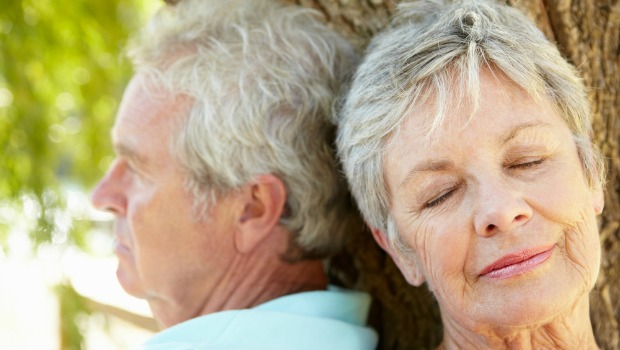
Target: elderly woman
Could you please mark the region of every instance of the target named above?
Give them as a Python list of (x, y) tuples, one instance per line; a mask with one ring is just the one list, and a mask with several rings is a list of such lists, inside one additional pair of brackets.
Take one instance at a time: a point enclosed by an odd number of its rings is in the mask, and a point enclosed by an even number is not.
[(401, 5), (391, 26), (373, 40), (340, 109), (338, 148), (354, 196), (378, 244), (389, 253), (409, 283), (418, 286), (425, 282), (438, 301), (444, 327), (442, 349), (556, 349), (560, 348), (583, 349), (597, 348), (590, 322), (588, 294), (599, 274), (600, 250), (596, 217), (603, 210), (603, 167), (596, 149), (590, 141), (590, 114), (584, 88), (575, 71), (536, 27), (515, 9), (491, 1), (467, 0), (446, 3), (418, 1)]

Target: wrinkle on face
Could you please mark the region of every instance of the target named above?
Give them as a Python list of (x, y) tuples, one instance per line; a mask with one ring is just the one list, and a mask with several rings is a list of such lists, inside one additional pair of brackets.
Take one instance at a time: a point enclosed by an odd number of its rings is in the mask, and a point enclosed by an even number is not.
[[(123, 231), (115, 233), (126, 241), (131, 259), (119, 259), (119, 276), (125, 287), (135, 295), (147, 299), (157, 320), (166, 327), (201, 313), (204, 300), (212, 298), (236, 254), (231, 234), (239, 204), (231, 200), (221, 198), (214, 207), (213, 215), (197, 220), (195, 216), (193, 195), (185, 188), (186, 174), (177, 162), (175, 154), (169, 151), (178, 121), (189, 106), (187, 98), (168, 93), (146, 75), (138, 74), (130, 82), (123, 98), (112, 134), (118, 156), (111, 171), (123, 172), (117, 177), (106, 177), (96, 191), (97, 204), (105, 209), (116, 205), (116, 228)], [(122, 202), (114, 202), (115, 195), (123, 198)]]
[[(415, 253), (428, 285), (440, 303), (443, 317), (476, 330), (489, 330), (496, 326), (527, 327), (560, 315), (592, 287), (597, 275), (600, 261), (595, 213), (591, 207), (593, 193), (586, 180), (573, 136), (550, 102), (534, 100), (523, 91), (504, 79), (482, 76), (482, 103), (473, 118), (463, 123), (461, 114), (448, 115), (444, 129), (438, 130), (432, 143), (428, 143), (423, 134), (425, 114), (417, 113), (409, 116), (395, 135), (385, 153), (384, 176), (390, 192), (390, 210), (402, 239)], [(549, 245), (554, 245), (551, 257), (534, 270), (502, 280), (480, 275), (484, 267), (503, 257)], [(497, 226), (496, 217), (509, 215), (506, 229)], [(438, 195), (448, 199), (427, 204)], [(511, 218), (511, 209), (518, 213)], [(430, 189), (431, 194), (419, 194)], [(523, 221), (515, 221), (517, 217), (524, 217)]]
[[(591, 212), (585, 210), (580, 213), (580, 220), (574, 223), (568, 223), (565, 236), (565, 246), (566, 258), (576, 267), (576, 271), (580, 272), (580, 277), (577, 281), (589, 281), (590, 283), (583, 285), (583, 292), (588, 293), (593, 287), (600, 270), (601, 249), (599, 244), (586, 244), (595, 240), (585, 240), (579, 236), (593, 232), (597, 232), (597, 222)], [(595, 259), (599, 262), (595, 267), (584, 263)], [(595, 239), (598, 241), (598, 234)]]

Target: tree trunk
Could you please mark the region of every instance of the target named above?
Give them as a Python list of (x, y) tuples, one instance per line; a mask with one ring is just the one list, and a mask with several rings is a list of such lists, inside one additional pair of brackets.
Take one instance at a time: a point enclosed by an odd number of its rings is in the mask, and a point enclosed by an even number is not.
[[(620, 349), (620, 118), (618, 114), (620, 110), (620, 0), (508, 0), (509, 3), (521, 9), (530, 16), (550, 39), (556, 42), (564, 56), (579, 69), (588, 87), (593, 114), (594, 140), (607, 158), (608, 176), (605, 199), (606, 208), (601, 218), (600, 238), (603, 249), (601, 272), (595, 288), (590, 297), (592, 321), (598, 343), (604, 349)], [(430, 349), (435, 347), (441, 339), (441, 324), (436, 303), (425, 287), (415, 288), (408, 285), (390, 259), (373, 242), (369, 232), (362, 228), (353, 228), (360, 233), (354, 237), (344, 253), (332, 261), (332, 277), (347, 286), (367, 291), (373, 295), (375, 301), (371, 314), (371, 323), (380, 332), (380, 349)], [(330, 23), (362, 50), (374, 33), (384, 27), (397, 2), (392, 0), (287, 0), (291, 2), (318, 9), (326, 15)]]

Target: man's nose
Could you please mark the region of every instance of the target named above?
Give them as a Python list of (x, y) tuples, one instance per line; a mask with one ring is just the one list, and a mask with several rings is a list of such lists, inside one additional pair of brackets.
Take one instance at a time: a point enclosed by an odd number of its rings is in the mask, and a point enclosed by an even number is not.
[(489, 237), (502, 232), (509, 232), (529, 221), (533, 214), (533, 210), (524, 198), (522, 192), (500, 179), (480, 185), (479, 197), (474, 216), (474, 225), (477, 234), (484, 237)]
[(114, 161), (104, 176), (95, 187), (91, 195), (91, 202), (95, 208), (102, 210), (111, 212), (116, 215), (124, 215), (126, 207), (126, 198), (123, 189), (123, 185), (122, 170), (117, 161)]

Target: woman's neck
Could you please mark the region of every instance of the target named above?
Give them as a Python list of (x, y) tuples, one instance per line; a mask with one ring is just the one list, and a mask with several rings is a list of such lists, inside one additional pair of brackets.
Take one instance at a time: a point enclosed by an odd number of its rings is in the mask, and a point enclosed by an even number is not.
[(543, 324), (518, 327), (498, 327), (492, 326), (473, 331), (455, 322), (451, 322), (449, 318), (444, 317), (444, 338), (438, 349), (442, 350), (463, 349), (517, 349), (521, 350), (532, 349), (598, 349), (594, 336), (589, 315), (589, 302), (588, 295), (584, 295), (567, 314), (561, 315), (550, 321)]

